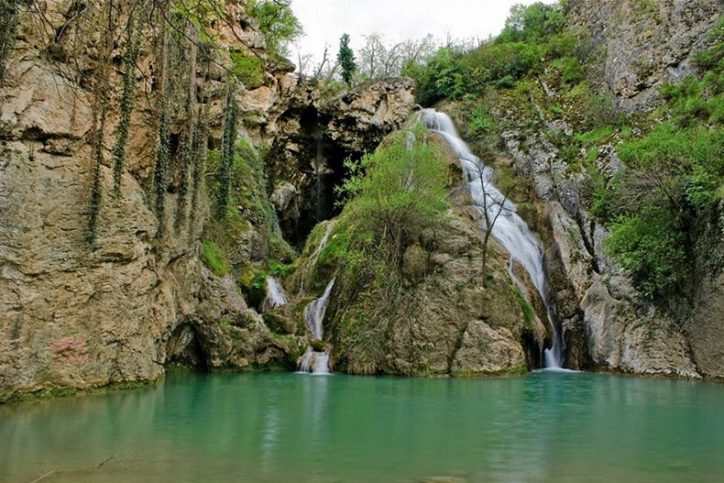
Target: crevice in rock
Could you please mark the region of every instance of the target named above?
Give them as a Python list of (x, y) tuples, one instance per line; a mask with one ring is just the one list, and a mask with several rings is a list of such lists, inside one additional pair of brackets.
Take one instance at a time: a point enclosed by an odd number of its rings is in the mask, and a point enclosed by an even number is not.
[(524, 355), (525, 353), (526, 364), (529, 370), (535, 370), (543, 367), (544, 363), (543, 351), (546, 343), (550, 343), (549, 341), (544, 343), (538, 340), (535, 333), (526, 327), (521, 333), (520, 343), (523, 349)]
[(200, 335), (191, 322), (186, 322), (181, 324), (173, 331), (166, 344), (166, 364), (178, 364), (199, 369), (207, 369), (207, 356), (200, 339)]
[(455, 360), (458, 353), (462, 347), (465, 335), (470, 327), (471, 322), (469, 320), (458, 334), (454, 342), (452, 350), (448, 358), (447, 371), (448, 375), (453, 375), (453, 365)]

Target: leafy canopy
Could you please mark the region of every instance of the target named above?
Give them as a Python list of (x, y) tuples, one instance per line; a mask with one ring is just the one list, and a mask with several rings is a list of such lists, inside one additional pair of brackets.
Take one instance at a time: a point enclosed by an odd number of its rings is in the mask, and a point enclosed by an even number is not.
[(303, 27), (293, 12), (291, 5), (291, 0), (247, 0), (247, 13), (259, 22), (260, 28), (266, 39), (267, 45), (271, 52), (279, 56), (284, 56), (288, 55), (288, 45), (303, 34)]

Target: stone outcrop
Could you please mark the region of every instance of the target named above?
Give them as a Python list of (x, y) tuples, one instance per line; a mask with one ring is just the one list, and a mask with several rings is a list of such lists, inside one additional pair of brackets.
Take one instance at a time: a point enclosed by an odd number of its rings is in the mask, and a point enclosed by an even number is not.
[(317, 222), (334, 216), (337, 212), (335, 187), (339, 186), (346, 173), (344, 163), (346, 159), (359, 160), (365, 153), (373, 151), (386, 135), (402, 126), (416, 106), (411, 78), (377, 80), (364, 84), (331, 98), (322, 97), (318, 88), (303, 84), (295, 91), (277, 122), (278, 132), (271, 151), (269, 168), (271, 189), (284, 234), (288, 240), (301, 242)]
[[(671, 316), (649, 304), (633, 287), (630, 281), (603, 252), (603, 242), (608, 234), (605, 228), (596, 222), (586, 209), (585, 179), (580, 174), (568, 172), (555, 147), (541, 135), (523, 136), (516, 132), (506, 132), (503, 136), (506, 149), (515, 161), (518, 171), (529, 175), (533, 182), (537, 195), (546, 205), (552, 248), (548, 255), (549, 273), (561, 275), (551, 278), (564, 337), (573, 350), (568, 350), (568, 367), (646, 374), (674, 375), (695, 378), (700, 376), (691, 355), (686, 334)], [(612, 147), (598, 162), (600, 172), (613, 174), (618, 168), (619, 162)]]
[(621, 107), (628, 111), (652, 108), (660, 86), (667, 82), (674, 82), (694, 72), (692, 54), (706, 46), (707, 39), (705, 34), (715, 25), (724, 8), (719, 0), (704, 0), (698, 1), (680, 0), (574, 0), (568, 3), (570, 10), (570, 24), (574, 27), (582, 26), (588, 30), (596, 47), (603, 49), (605, 57), (603, 75), (605, 84), (616, 96)]
[[(431, 229), (424, 232), (419, 240), (406, 248), (399, 269), (402, 287), (399, 292), (366, 293), (357, 299), (358, 292), (366, 282), (330, 261), (316, 263), (323, 230), (315, 230), (292, 282), (295, 286), (323, 287), (335, 275), (336, 283), (325, 320), (325, 338), (331, 345), (331, 363), (333, 370), (356, 374), (400, 374), (414, 376), (475, 376), (522, 373), (541, 366), (542, 347), (552, 338), (540, 317), (528, 314), (507, 273), (507, 252), (493, 241), (489, 250), (487, 287), (483, 287), (481, 214), (473, 208), (465, 186), (461, 185), (462, 175), (457, 158), (451, 152), (445, 161), (451, 172), (450, 202), (452, 206)], [(327, 243), (334, 243), (335, 237), (344, 237), (345, 222), (331, 226)]]
[[(199, 208), (179, 230), (173, 227), (179, 178), (172, 177), (165, 199), (168, 223), (165, 237), (157, 238), (158, 223), (147, 188), (153, 169), (156, 140), (153, 99), (154, 57), (150, 49), (150, 25), (142, 32), (139, 83), (130, 129), (127, 162), (119, 198), (112, 195), (112, 171), (110, 151), (119, 117), (120, 69), (111, 68), (111, 89), (104, 93), (108, 107), (105, 160), (100, 169), (102, 199), (95, 248), (85, 243), (92, 176), (91, 134), (93, 97), (88, 85), (76, 82), (74, 67), (90, 68), (100, 39), (90, 27), (95, 19), (73, 11), (74, 2), (60, 0), (41, 3), (43, 23), (26, 10), (21, 11), (15, 47), (8, 62), (6, 79), (0, 91), (0, 325), (0, 400), (21, 393), (57, 388), (84, 388), (118, 382), (153, 380), (164, 372), (164, 364), (176, 359), (196, 362), (205, 367), (256, 367), (295, 360), (296, 341), (274, 336), (256, 313), (248, 308), (232, 279), (215, 277), (199, 260), (199, 240), (208, 216), (203, 194)], [(291, 86), (287, 72), (266, 58), (264, 39), (239, 5), (229, 4), (229, 13), (240, 21), (219, 27), (219, 41), (239, 51), (261, 56), (265, 65), (263, 85), (248, 90), (241, 83), (236, 94), (243, 113), (256, 119), (240, 126), (243, 135), (254, 140), (273, 133), (283, 97)], [(222, 115), (223, 86), (219, 72), (202, 77), (200, 66), (196, 82), (209, 94), (210, 142), (218, 147)], [(175, 114), (171, 126), (172, 136), (179, 134), (183, 119)], [(121, 39), (124, 20), (121, 15), (113, 38)], [(120, 2), (120, 12), (125, 16), (128, 5)]]
[(685, 323), (685, 329), (691, 348), (693, 358), (700, 373), (704, 376), (724, 380), (724, 319), (724, 274), (720, 274), (716, 279), (705, 279), (695, 302), (693, 314)]

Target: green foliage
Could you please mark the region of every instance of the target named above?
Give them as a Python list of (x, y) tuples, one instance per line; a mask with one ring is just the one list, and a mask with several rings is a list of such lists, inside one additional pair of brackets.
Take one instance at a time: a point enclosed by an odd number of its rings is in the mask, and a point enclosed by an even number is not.
[(101, 177), (100, 170), (104, 160), (104, 153), (103, 133), (105, 125), (106, 111), (105, 105), (103, 106), (100, 113), (94, 116), (93, 149), (92, 183), (89, 206), (88, 225), (85, 238), (88, 244), (94, 247), (97, 237), (97, 229), (98, 217), (100, 213), (102, 196)]
[(337, 61), (342, 70), (342, 78), (347, 85), (351, 85), (352, 80), (357, 69), (357, 67), (353, 51), (349, 45), (350, 39), (349, 35), (345, 33), (341, 36), (339, 49), (337, 57)]
[(527, 324), (531, 324), (531, 323), (535, 318), (535, 310), (531, 304), (517, 287), (512, 287), (513, 293), (516, 300), (520, 306)]
[(120, 196), (121, 188), (121, 178), (123, 173), (126, 150), (128, 140), (130, 120), (133, 106), (136, 77), (136, 64), (140, 49), (140, 35), (136, 32), (137, 22), (137, 14), (130, 16), (126, 27), (125, 38), (125, 50), (123, 58), (123, 88), (121, 100), (121, 116), (116, 132), (116, 140), (112, 150), (113, 164), (113, 176), (114, 192), (116, 196)]
[(224, 251), (216, 242), (205, 242), (202, 246), (202, 259), (204, 262), (215, 275), (220, 276), (225, 276), (231, 271)]
[(278, 56), (285, 56), (288, 52), (288, 45), (294, 40), (303, 34), (303, 29), (301, 24), (294, 14), (292, 9), (290, 0), (248, 0), (246, 4), (248, 14), (256, 19), (259, 23), (260, 28), (266, 37), (267, 46), (270, 51)]
[(217, 46), (217, 38), (209, 32), (214, 22), (226, 21), (226, 6), (224, 0), (175, 0), (171, 13), (174, 17), (186, 20), (195, 26), (199, 34), (199, 41), (204, 44)]
[(578, 134), (575, 137), (576, 140), (585, 144), (600, 143), (611, 137), (614, 134), (615, 130), (614, 126), (608, 125), (603, 125), (603, 126), (593, 130)]
[(566, 18), (563, 10), (561, 6), (556, 4), (552, 5), (547, 5), (541, 2), (537, 2), (529, 6), (519, 5), (513, 6), (503, 31), (495, 41), (499, 43), (522, 41), (533, 41), (559, 33), (565, 25)]
[(579, 84), (584, 78), (584, 72), (580, 61), (574, 57), (563, 57), (552, 62), (551, 61), (551, 66), (558, 72), (559, 84), (564, 85), (566, 84), (571, 85)]
[(527, 7), (519, 5), (513, 8), (505, 29), (495, 40), (484, 42), (472, 49), (449, 47), (441, 48), (432, 56), (421, 62), (409, 64), (403, 69), (403, 74), (415, 78), (417, 86), (416, 95), (421, 105), (431, 105), (443, 99), (457, 100), (466, 95), (485, 95), (487, 88), (513, 89), (525, 79), (541, 74), (547, 64), (557, 73), (558, 82), (563, 85), (575, 85), (585, 77), (582, 63), (589, 55), (592, 45), (582, 30), (564, 31), (565, 19), (564, 10), (558, 5), (548, 5), (537, 3)]
[(156, 150), (156, 155), (153, 179), (155, 206), (156, 215), (158, 219), (158, 224), (157, 237), (162, 238), (165, 233), (165, 195), (167, 190), (170, 149), (170, 137), (168, 129), (167, 109), (165, 100), (161, 100), (161, 104), (158, 125), (158, 144)]
[(635, 281), (644, 294), (650, 297), (662, 296), (676, 288), (683, 274), (687, 274), (688, 270), (685, 265), (689, 259), (684, 248), (686, 237), (677, 223), (677, 217), (667, 209), (653, 205), (648, 205), (639, 213), (620, 217), (612, 226), (612, 234), (605, 245), (611, 254), (615, 255), (621, 266), (632, 274)]
[(233, 96), (233, 89), (227, 85), (226, 104), (223, 129), (221, 155), (218, 176), (217, 204), (216, 215), (217, 219), (225, 219), (228, 213), (231, 184), (231, 171), (234, 163), (235, 153), (235, 147), (237, 135), (237, 127), (238, 107)]
[[(721, 211), (724, 201), (724, 130), (722, 113), (724, 106), (722, 70), (717, 67), (697, 77), (690, 77), (676, 85), (663, 86), (661, 92), (667, 103), (661, 112), (670, 117), (670, 121), (657, 124), (643, 137), (628, 140), (619, 147), (618, 152), (626, 167), (607, 187), (595, 193), (594, 213), (601, 219), (611, 222), (612, 235), (606, 244), (608, 248), (626, 270), (630, 272), (643, 292), (651, 298), (662, 297), (674, 291), (680, 291), (693, 276), (707, 270), (717, 273), (722, 267), (718, 261), (723, 259), (724, 250), (721, 235), (723, 229)], [(721, 57), (714, 61), (723, 45), (720, 33), (719, 41), (698, 56), (703, 67), (721, 63)]]
[(393, 136), (388, 144), (371, 155), (366, 155), (359, 163), (349, 162), (345, 163), (351, 174), (341, 191), (352, 199), (347, 206), (353, 210), (360, 223), (374, 239), (392, 246), (395, 254), (401, 256), (406, 246), (415, 241), (421, 232), (433, 223), (438, 215), (446, 208), (446, 172), (438, 158), (439, 154), (434, 146), (425, 140), (425, 129), (419, 125), (408, 131), (415, 139), (414, 145), (407, 147), (406, 131)]
[(617, 107), (614, 96), (607, 92), (597, 95), (592, 96), (588, 99), (586, 114), (586, 122), (589, 128), (596, 129), (604, 126), (620, 124), (623, 120), (623, 116)]
[(260, 58), (253, 55), (245, 55), (238, 51), (232, 51), (230, 55), (232, 63), (231, 71), (247, 89), (254, 89), (263, 85), (265, 72), (263, 63)]
[(200, 118), (196, 125), (193, 140), (192, 150), (193, 152), (191, 180), (191, 202), (190, 211), (192, 218), (196, 214), (198, 207), (202, 186), (202, 176), (204, 172), (208, 154), (207, 149), (208, 129), (204, 118)]
[(402, 74), (413, 78), (417, 81), (416, 96), (421, 105), (431, 105), (442, 99), (458, 99), (464, 94), (466, 85), (463, 68), (459, 61), (460, 56), (451, 49), (442, 47), (428, 61), (426, 65), (409, 64), (404, 68)]
[(476, 105), (472, 111), (468, 125), (468, 130), (474, 137), (480, 137), (492, 131), (494, 123), (484, 106), (480, 105)]
[(699, 52), (695, 54), (694, 61), (698, 68), (703, 71), (713, 71), (717, 69), (721, 72), (724, 66), (724, 18), (720, 18), (718, 25), (710, 32), (710, 40), (714, 45), (710, 48)]

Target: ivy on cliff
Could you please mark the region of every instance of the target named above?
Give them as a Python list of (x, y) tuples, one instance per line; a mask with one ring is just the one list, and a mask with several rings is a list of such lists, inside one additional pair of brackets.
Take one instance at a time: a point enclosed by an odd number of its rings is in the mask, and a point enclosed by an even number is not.
[(121, 110), (120, 120), (116, 132), (116, 140), (112, 150), (113, 162), (113, 182), (115, 196), (121, 196), (121, 180), (123, 172), (127, 146), (131, 116), (133, 108), (136, 79), (136, 65), (140, 50), (140, 35), (137, 30), (139, 13), (133, 10), (129, 16), (126, 27), (125, 36), (125, 51), (123, 57), (123, 88), (120, 106)]
[(162, 239), (165, 234), (165, 197), (167, 189), (170, 157), (170, 136), (168, 122), (168, 87), (167, 76), (168, 64), (169, 32), (164, 23), (158, 54), (158, 62), (159, 68), (157, 80), (157, 100), (158, 104), (157, 111), (158, 118), (157, 123), (157, 141), (153, 180), (153, 192), (155, 203), (155, 210), (158, 221), (157, 238)]
[(0, 0), (0, 85), (4, 80), (6, 69), (6, 64), (15, 42), (15, 35), (17, 28), (17, 16), (21, 2), (20, 0)]
[(227, 85), (226, 104), (223, 129), (220, 166), (218, 174), (219, 184), (217, 195), (217, 206), (216, 217), (219, 219), (225, 219), (228, 213), (231, 182), (231, 174), (234, 161), (237, 131), (238, 108), (233, 93), (233, 86), (231, 82)]

